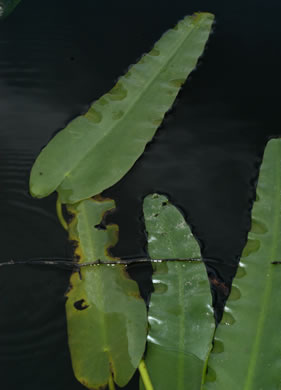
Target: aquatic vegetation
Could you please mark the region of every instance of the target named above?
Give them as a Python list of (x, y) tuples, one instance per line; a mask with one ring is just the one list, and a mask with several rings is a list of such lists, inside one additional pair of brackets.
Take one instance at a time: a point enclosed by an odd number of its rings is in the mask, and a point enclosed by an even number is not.
[[(205, 376), (206, 364), (211, 347), (215, 325), (214, 320), (210, 287), (205, 267), (201, 259), (200, 248), (183, 216), (177, 208), (171, 204), (165, 196), (157, 194), (146, 196), (143, 207), (145, 222), (148, 238), (148, 251), (151, 259), (175, 259), (169, 262), (153, 263), (154, 272), (153, 276), (154, 292), (151, 297), (148, 314), (149, 328), (147, 350), (145, 358), (146, 366), (155, 389), (168, 390), (172, 389), (183, 390), (193, 390), (200, 389)], [(194, 259), (190, 261), (175, 261), (177, 259)]]
[(199, 13), (192, 16), (188, 16), (179, 22), (175, 28), (168, 31), (163, 35), (150, 52), (143, 56), (137, 64), (130, 67), (126, 75), (122, 76), (112, 90), (93, 103), (87, 113), (76, 118), (54, 137), (41, 152), (32, 168), (30, 180), (30, 192), (35, 197), (42, 198), (56, 190), (59, 195), (60, 202), (71, 204), (98, 194), (121, 179), (133, 165), (143, 152), (146, 145), (152, 138), (163, 119), (166, 111), (170, 109), (183, 83), (196, 65), (198, 59), (202, 53), (210, 32), (213, 21), (213, 15), (206, 13)]
[(252, 226), (248, 236), (248, 241), (244, 249), (236, 276), (234, 280), (223, 318), (216, 332), (213, 351), (210, 356), (207, 381), (203, 390), (239, 389), (248, 390), (262, 389), (267, 390), (277, 390), (281, 388), (281, 330), (279, 325), (281, 317), (280, 292), (281, 270), (280, 262), (281, 243), (281, 139), (272, 139), (267, 144), (261, 166), (257, 189), (257, 199), (254, 204), (252, 212)]
[[(77, 262), (67, 294), (66, 308), (69, 344), (74, 372), (78, 380), (90, 389), (115, 388), (114, 382), (121, 387), (127, 384), (138, 367), (141, 375), (140, 388), (148, 390), (182, 389), (199, 390), (218, 389), (269, 390), (280, 389), (281, 355), (281, 337), (279, 324), (281, 316), (279, 287), (281, 272), (279, 253), (280, 249), (281, 140), (272, 140), (267, 144), (258, 184), (258, 198), (253, 207), (252, 225), (222, 321), (216, 331), (213, 349), (210, 354), (214, 330), (214, 323), (208, 279), (201, 259), (199, 246), (180, 212), (161, 194), (148, 195), (144, 201), (144, 214), (148, 236), (148, 249), (151, 259), (170, 259), (153, 264), (153, 281), (155, 290), (151, 297), (148, 316), (136, 282), (129, 278), (125, 266), (110, 256), (108, 249), (116, 244), (118, 229), (116, 225), (105, 225), (105, 214), (114, 208), (114, 200), (102, 198), (99, 194), (122, 178), (141, 155), (173, 103), (181, 86), (195, 66), (204, 49), (213, 21), (213, 14), (199, 13), (185, 18), (173, 29), (164, 34), (151, 51), (145, 55), (122, 76), (113, 89), (92, 104), (87, 113), (76, 118), (52, 139), (39, 155), (32, 169), (30, 180), (30, 192), (34, 197), (41, 198), (58, 191), (57, 209), (59, 218), (69, 234), (69, 239), (77, 244), (74, 253)], [(73, 218), (69, 224), (64, 221), (60, 206), (63, 202)], [(10, 2), (10, 12), (19, 1)], [(86, 263), (100, 262), (94, 266)], [(143, 355), (147, 343), (147, 353)]]
[(5, 18), (10, 15), (9, 14), (13, 12), (15, 8), (20, 2), (22, 0), (0, 0), (0, 17), (1, 19)]
[[(33, 166), (30, 179), (30, 193), (41, 199), (54, 191), (58, 192), (57, 213), (62, 224), (68, 231), (70, 240), (76, 242), (75, 255), (77, 261), (76, 268), (70, 279), (70, 288), (67, 294), (66, 308), (69, 344), (74, 372), (78, 380), (90, 389), (115, 388), (114, 382), (120, 386), (126, 385), (138, 367), (146, 390), (153, 390), (146, 363), (161, 388), (163, 382), (159, 377), (159, 365), (155, 364), (154, 357), (159, 357), (164, 365), (164, 358), (176, 357), (173, 369), (177, 371), (173, 384), (182, 388), (186, 379), (185, 371), (187, 363), (189, 375), (193, 382), (200, 385), (205, 373), (205, 363), (209, 352), (214, 323), (210, 301), (209, 287), (203, 263), (180, 264), (176, 262), (167, 265), (168, 275), (162, 276), (169, 287), (159, 313), (155, 313), (154, 301), (158, 301), (155, 292), (150, 309), (150, 322), (153, 315), (161, 321), (161, 310), (173, 310), (173, 304), (177, 302), (177, 311), (169, 316), (166, 336), (163, 328), (151, 327), (149, 337), (156, 332), (158, 339), (164, 338), (167, 346), (159, 349), (149, 342), (146, 362), (142, 360), (147, 336), (147, 313), (136, 283), (128, 277), (124, 265), (108, 266), (107, 261), (113, 261), (107, 250), (116, 243), (117, 226), (104, 226), (104, 215), (114, 207), (114, 201), (101, 198), (98, 194), (121, 179), (144, 151), (145, 146), (152, 138), (175, 99), (182, 84), (193, 69), (203, 51), (213, 23), (213, 15), (206, 13), (198, 13), (181, 20), (176, 27), (164, 34), (151, 51), (147, 54), (120, 79), (112, 90), (92, 104), (87, 113), (76, 118), (57, 134), (41, 152)], [(167, 212), (180, 226), (170, 237), (178, 248), (172, 252), (172, 256), (200, 256), (199, 248), (183, 218), (172, 206), (168, 205), (166, 211), (159, 209), (159, 220), (169, 235), (167, 221), (161, 219)], [(64, 220), (61, 208), (62, 203), (66, 203), (68, 212), (74, 216), (69, 225)], [(173, 334), (172, 327), (175, 323), (179, 329), (179, 338), (173, 346), (170, 338)], [(158, 239), (159, 252), (163, 258), (170, 255), (169, 251), (165, 251), (164, 242)], [(154, 195), (151, 206), (147, 197), (145, 204), (146, 220), (150, 208), (157, 207)], [(184, 318), (187, 312), (197, 323), (196, 328), (188, 329), (193, 320)], [(197, 299), (185, 301), (185, 296), (191, 292), (198, 294)], [(156, 275), (165, 268), (160, 265), (155, 268)], [(90, 266), (85, 263), (100, 261), (98, 265)], [(180, 246), (180, 240), (188, 240)], [(199, 305), (192, 314), (194, 305)], [(151, 246), (151, 256), (155, 255)], [(159, 234), (157, 228), (153, 234)], [(174, 288), (176, 294), (170, 294)]]
[(129, 278), (124, 265), (107, 266), (102, 264), (105, 260), (114, 260), (107, 252), (108, 248), (115, 245), (117, 241), (118, 229), (117, 225), (110, 225), (103, 228), (99, 227), (106, 213), (114, 209), (114, 200), (97, 198), (86, 200), (68, 207), (69, 212), (74, 216), (69, 226), (69, 239), (76, 243), (75, 253), (79, 265), (99, 258), (101, 265), (81, 267), (80, 271), (72, 274), (70, 281), (70, 288), (67, 294), (66, 311), (67, 317), (68, 337), (73, 367), (77, 379), (88, 388), (96, 388), (105, 387), (109, 382), (112, 374), (115, 383), (121, 387), (128, 383), (138, 366), (144, 352), (146, 340), (147, 326), (147, 317), (145, 304), (139, 294), (139, 290), (136, 282)]

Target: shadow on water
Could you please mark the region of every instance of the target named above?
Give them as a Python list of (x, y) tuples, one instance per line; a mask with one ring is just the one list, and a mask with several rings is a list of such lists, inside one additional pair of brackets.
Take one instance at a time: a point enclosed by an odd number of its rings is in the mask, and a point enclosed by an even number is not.
[[(143, 155), (125, 177), (104, 194), (116, 200), (117, 210), (109, 219), (120, 226), (120, 241), (112, 251), (116, 256), (135, 257), (146, 255), (144, 227), (141, 208), (143, 198), (152, 191), (167, 194), (172, 202), (182, 210), (200, 243), (211, 281), (217, 318), (221, 317), (222, 310), (250, 226), (250, 211), (255, 194), (255, 184), (264, 147), (268, 136), (280, 133), (279, 93), (280, 85), (280, 56), (278, 52), (280, 32), (279, 18), (281, 5), (277, 2), (265, 5), (259, 0), (253, 9), (250, 1), (238, 1), (230, 5), (220, 0), (213, 8), (204, 0), (186, 2), (175, 0), (172, 8), (158, 1), (153, 2), (143, 1), (139, 4), (106, 2), (106, 4), (85, 0), (81, 4), (71, 0), (40, 2), (31, 0), (27, 2), (22, 1), (8, 18), (1, 22), (0, 30), (0, 176), (1, 260), (70, 256), (67, 238), (55, 215), (55, 195), (42, 200), (33, 200), (28, 193), (28, 177), (33, 161), (52, 135), (85, 109), (89, 103), (110, 89), (119, 75), (144, 52), (148, 51), (161, 34), (185, 15), (198, 10), (207, 10), (216, 14), (217, 22), (203, 58), (180, 93), (177, 102)], [(84, 389), (73, 377), (68, 349), (64, 308), (64, 293), (68, 287), (69, 271), (31, 266), (2, 267), (0, 274), (0, 354), (1, 380), (9, 390), (18, 389), (47, 389)], [(139, 281), (143, 295), (147, 297), (151, 290), (150, 267), (137, 266), (130, 273)], [(137, 378), (126, 388), (136, 389)]]

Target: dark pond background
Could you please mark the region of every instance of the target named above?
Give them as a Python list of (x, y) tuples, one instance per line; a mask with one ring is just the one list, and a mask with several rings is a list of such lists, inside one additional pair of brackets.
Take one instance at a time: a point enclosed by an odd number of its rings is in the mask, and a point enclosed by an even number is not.
[[(268, 136), (280, 134), (280, 48), (281, 26), (280, 22), (281, 2), (240, 0), (234, 2), (193, 0), (123, 2), (84, 0), (23, 0), (7, 19), (0, 22), (0, 184), (1, 260), (70, 256), (66, 234), (58, 223), (55, 212), (55, 196), (36, 201), (28, 195), (29, 171), (37, 155), (53, 134), (86, 109), (91, 102), (109, 90), (119, 76), (169, 28), (185, 15), (200, 10), (216, 13), (216, 24), (203, 58), (180, 93), (177, 102), (143, 155), (122, 181), (107, 191), (106, 195), (116, 199), (117, 211), (110, 219), (120, 225), (120, 240), (114, 251), (117, 256), (132, 257), (145, 255), (145, 239), (141, 208), (144, 195), (155, 191), (166, 194), (183, 212), (201, 243), (203, 256), (208, 260), (210, 278), (222, 284), (213, 294), (218, 319), (221, 314), (224, 295), (231, 282), (250, 224), (250, 210), (254, 196), (255, 182), (264, 147)], [(80, 390), (84, 388), (73, 376), (68, 349), (64, 308), (64, 293), (68, 287), (69, 272), (44, 266), (19, 265), (0, 268), (0, 376), (2, 389)], [(140, 282), (142, 293), (147, 296), (151, 287), (149, 279), (149, 267), (135, 267), (131, 272)], [(136, 380), (126, 389), (137, 389)]]

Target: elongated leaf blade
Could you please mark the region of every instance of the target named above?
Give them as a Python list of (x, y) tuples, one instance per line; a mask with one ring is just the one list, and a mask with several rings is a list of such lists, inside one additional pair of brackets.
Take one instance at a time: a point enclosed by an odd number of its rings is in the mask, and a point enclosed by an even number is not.
[[(155, 290), (151, 298), (149, 309), (149, 330), (147, 352), (145, 360), (155, 390), (193, 390), (200, 389), (205, 370), (205, 363), (211, 348), (214, 329), (214, 322), (210, 289), (204, 264), (200, 261), (186, 262), (171, 261), (154, 264), (153, 282)], [(146, 228), (148, 235), (148, 249), (151, 259), (184, 258), (200, 258), (200, 249), (181, 213), (162, 195), (154, 194), (146, 197), (144, 201), (144, 213)]]
[(204, 386), (206, 390), (224, 389), (233, 390), (281, 390), (281, 329), (280, 325), (281, 317), (281, 294), (280, 290), (281, 276), (281, 265), (275, 265), (271, 262), (281, 260), (281, 139), (274, 139), (268, 143), (265, 151), (258, 182), (257, 192), (258, 196), (252, 211), (252, 226), (248, 236), (248, 241), (244, 249), (237, 274), (234, 280), (231, 294), (221, 323), (217, 329), (213, 353), (210, 355), (208, 380)]
[[(72, 274), (70, 282), (71, 287), (67, 294), (66, 311), (67, 317), (68, 337), (73, 367), (76, 378), (87, 387), (91, 389), (98, 389), (105, 388), (112, 372), (115, 383), (122, 387), (128, 382), (134, 373), (141, 359), (145, 348), (147, 329), (147, 315), (145, 305), (139, 294), (138, 286), (127, 274), (123, 265), (109, 266), (101, 263), (101, 265), (82, 267), (80, 274), (76, 272)], [(118, 230), (116, 225), (107, 226), (106, 229), (99, 227), (104, 215), (114, 207), (114, 202), (110, 200), (96, 200), (90, 199), (69, 207), (69, 211), (75, 216), (70, 226), (70, 239), (75, 241), (79, 244), (75, 252), (80, 258), (78, 263), (89, 262), (100, 259), (102, 261), (112, 259), (107, 253), (107, 249), (116, 243)]]
[(121, 77), (113, 89), (94, 103), (86, 114), (78, 117), (68, 124), (66, 128), (57, 134), (41, 152), (32, 169), (30, 181), (30, 191), (32, 195), (39, 198), (47, 196), (55, 190), (59, 192), (61, 202), (70, 204), (100, 193), (105, 189), (113, 185), (124, 176), (143, 152), (146, 145), (152, 138), (163, 119), (166, 112), (172, 105), (182, 85), (189, 74), (194, 68), (208, 38), (213, 20), (213, 15), (206, 13), (200, 13), (185, 18), (173, 29), (166, 32), (149, 53), (142, 57), (136, 65), (132, 66), (126, 75)]

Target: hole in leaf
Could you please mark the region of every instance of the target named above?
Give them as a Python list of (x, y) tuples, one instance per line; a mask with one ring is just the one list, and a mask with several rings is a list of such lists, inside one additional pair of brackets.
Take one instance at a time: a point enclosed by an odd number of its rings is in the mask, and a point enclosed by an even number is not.
[(101, 222), (100, 224), (96, 224), (94, 227), (98, 230), (106, 230), (106, 226)]
[(74, 307), (78, 310), (81, 310), (79, 311), (87, 309), (90, 306), (88, 305), (87, 305), (84, 299), (80, 299), (82, 300), (79, 300), (74, 303)]

